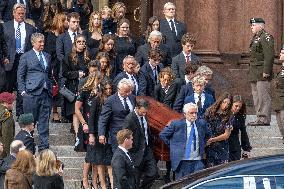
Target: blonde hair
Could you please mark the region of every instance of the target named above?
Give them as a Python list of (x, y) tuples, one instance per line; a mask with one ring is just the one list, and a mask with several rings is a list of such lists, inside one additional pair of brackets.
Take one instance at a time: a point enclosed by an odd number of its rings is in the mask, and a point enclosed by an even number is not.
[(110, 17), (112, 13), (112, 10), (107, 6), (105, 6), (101, 8), (100, 13), (103, 14), (108, 14)]
[(41, 151), (38, 158), (37, 159), (36, 174), (39, 176), (51, 176), (57, 173), (56, 165), (56, 157), (54, 153), (51, 150), (47, 149), (42, 151)]
[(117, 19), (115, 13), (116, 15), (116, 13), (120, 8), (124, 8), (124, 15), (126, 12), (126, 7), (124, 3), (120, 2), (117, 2), (113, 5), (112, 10), (112, 17), (115, 19)]
[(206, 81), (204, 77), (200, 75), (195, 76), (192, 80), (192, 82), (193, 84), (204, 85), (206, 84)]
[(94, 24), (93, 26), (94, 16), (97, 15), (98, 15), (98, 19), (100, 20), (100, 24), (98, 28), (98, 31), (101, 35), (102, 33), (102, 20), (101, 13), (97, 11), (93, 11), (95, 12), (92, 12), (89, 18), (89, 28), (88, 28), (91, 33), (94, 31)]
[(98, 86), (100, 82), (99, 73), (99, 71), (97, 70), (93, 73), (92, 73), (89, 75), (87, 80), (85, 84), (83, 85), (82, 90), (83, 91), (91, 91), (90, 96), (94, 96), (98, 95)]

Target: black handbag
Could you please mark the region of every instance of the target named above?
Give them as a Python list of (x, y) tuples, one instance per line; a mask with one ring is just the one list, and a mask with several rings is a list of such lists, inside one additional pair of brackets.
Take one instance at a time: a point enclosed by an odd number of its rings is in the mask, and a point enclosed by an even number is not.
[(73, 102), (75, 100), (76, 96), (74, 93), (64, 86), (59, 90), (59, 93), (70, 102)]

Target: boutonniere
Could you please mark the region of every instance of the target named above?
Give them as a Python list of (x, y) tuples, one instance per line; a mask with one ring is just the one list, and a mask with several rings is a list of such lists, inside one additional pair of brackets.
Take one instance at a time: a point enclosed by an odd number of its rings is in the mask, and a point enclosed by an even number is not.
[(10, 117), (11, 116), (11, 112), (7, 109), (5, 109), (4, 117), (5, 116), (6, 117)]

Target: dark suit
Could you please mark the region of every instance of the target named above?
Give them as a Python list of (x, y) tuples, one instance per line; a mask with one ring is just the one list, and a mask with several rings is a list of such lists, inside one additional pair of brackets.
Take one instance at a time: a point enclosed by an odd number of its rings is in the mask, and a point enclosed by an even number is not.
[(160, 30), (166, 40), (165, 39), (165, 43), (169, 48), (170, 46), (171, 53), (171, 57), (173, 57), (180, 53), (182, 51), (181, 40), (182, 36), (186, 33), (186, 28), (184, 24), (184, 23), (177, 21), (176, 19), (174, 20), (176, 29), (177, 31), (176, 35), (174, 36), (171, 30), (171, 28), (167, 20), (165, 19), (161, 19), (160, 22)]
[[(215, 102), (213, 97), (211, 97), (213, 96), (207, 93), (203, 93), (205, 94), (205, 100), (203, 105), (201, 106), (203, 107), (198, 109), (198, 114), (197, 114), (199, 118), (202, 118), (207, 108), (208, 108)], [(192, 95), (186, 97), (184, 101), (184, 104), (191, 103), (195, 103), (194, 94), (195, 93), (191, 94)]]
[[(140, 65), (142, 66), (149, 61), (149, 52), (151, 49), (151, 47), (149, 43), (146, 43), (146, 44), (139, 46), (135, 55), (135, 58)], [(170, 54), (170, 50), (168, 46), (164, 44), (162, 44), (157, 48), (161, 50), (162, 56), (161, 63), (165, 66), (163, 67), (169, 66), (171, 66), (170, 65), (172, 61)]]
[[(154, 97), (154, 90), (156, 83), (154, 76), (153, 71), (149, 63), (149, 61), (142, 66), (140, 70), (139, 81), (139, 90), (138, 95), (141, 95)], [(157, 81), (158, 79), (158, 75), (163, 67), (163, 66), (164, 65), (160, 64), (156, 67), (157, 71)]]
[(62, 62), (71, 52), (73, 44), (70, 36), (67, 30), (66, 32), (65, 32), (57, 37), (56, 44), (56, 54), (59, 61)]
[[(176, 56), (172, 58), (172, 62), (171, 67), (177, 79), (178, 78), (184, 78), (185, 76), (185, 69), (186, 59), (183, 52), (182, 52)], [(190, 57), (191, 59), (190, 63), (192, 64), (196, 64), (201, 65), (201, 63), (200, 59), (194, 54), (192, 52)]]
[(35, 144), (33, 136), (27, 131), (25, 130), (20, 130), (18, 134), (15, 136), (15, 140), (19, 140), (23, 142), (26, 147), (26, 149), (30, 151), (31, 153), (35, 154), (35, 150), (36, 150), (35, 148), (36, 144)]
[[(185, 104), (184, 101), (187, 96), (189, 96), (194, 93), (193, 87), (191, 82), (187, 83), (187, 84), (182, 86), (180, 90), (179, 94), (178, 94), (173, 106), (173, 109), (179, 112), (182, 112), (183, 105)], [(205, 92), (209, 94), (213, 97), (214, 101), (216, 100), (215, 97), (215, 90), (209, 85), (207, 85), (204, 90)]]
[[(99, 118), (98, 127), (98, 135), (101, 136), (101, 135), (106, 136), (108, 132), (108, 143), (112, 145), (113, 153), (118, 146), (117, 142), (116, 137), (117, 132), (122, 129), (125, 117), (127, 116), (129, 112), (125, 109), (118, 95), (118, 93), (115, 93), (115, 94), (108, 97), (102, 108), (102, 110)], [(129, 95), (128, 97), (134, 109), (136, 100), (134, 95)]]
[(48, 141), (49, 135), (49, 119), (51, 107), (52, 87), (51, 80), (52, 82), (50, 55), (44, 52), (43, 53), (45, 59), (47, 64), (46, 68), (40, 64), (39, 59), (34, 50), (30, 50), (22, 55), (20, 61), (18, 72), (18, 88), (20, 95), (24, 91), (26, 92), (23, 96), (24, 113), (32, 113), (35, 119), (35, 123), (37, 120), (37, 127), (40, 139), (40, 143), (38, 147), (40, 151), (49, 147)]
[(112, 168), (113, 176), (113, 184), (114, 184), (113, 188), (116, 189), (134, 189), (138, 188), (136, 184), (135, 175), (134, 165), (133, 164), (122, 149), (119, 148), (118, 147), (113, 156), (111, 164)]
[[(120, 80), (124, 79), (122, 78), (130, 79), (132, 81), (134, 81), (130, 78), (129, 78), (125, 71), (124, 71), (122, 72), (121, 72), (114, 78), (113, 83), (113, 91), (116, 92), (117, 90), (117, 86)], [(139, 84), (139, 80), (134, 74), (133, 77), (134, 77), (136, 81), (138, 86), (138, 90), (136, 90), (136, 85), (134, 85), (134, 89), (132, 92), (133, 95), (137, 95), (140, 87)], [(134, 82), (132, 83), (134, 84)]]
[(169, 88), (166, 94), (165, 91), (162, 87), (161, 84), (156, 85), (154, 91), (154, 98), (158, 101), (164, 104), (165, 104), (171, 108), (172, 108), (176, 98), (177, 94), (177, 89), (178, 85), (176, 83), (172, 83)]
[[(7, 46), (4, 39), (4, 36), (2, 35), (0, 35), (0, 93), (4, 92), (6, 83), (6, 76), (5, 67), (3, 63), (2, 64), (4, 57), (7, 57)], [(3, 32), (3, 24), (0, 24), (0, 33), (2, 34)]]
[[(131, 149), (129, 151), (129, 155), (130, 155), (134, 165), (135, 166), (137, 183), (139, 185), (142, 172), (143, 174), (144, 172), (144, 177), (142, 182), (140, 186), (139, 187), (144, 189), (149, 188), (151, 187), (155, 180), (155, 176), (157, 175), (157, 168), (155, 159), (153, 155), (152, 147), (152, 143), (153, 139), (148, 125), (147, 124), (148, 145), (146, 142), (145, 131), (144, 133), (145, 128), (142, 128), (141, 122), (139, 122), (137, 114), (133, 111), (127, 115), (125, 119), (123, 128), (131, 130), (133, 133), (133, 145)], [(139, 118), (140, 120), (140, 115)]]
[(1, 162), (0, 167), (0, 189), (4, 189), (4, 183), (6, 171), (10, 169), (12, 164), (16, 159), (16, 157), (15, 156), (10, 154), (1, 161), (0, 162)]
[[(187, 126), (186, 119), (182, 119), (180, 120), (172, 121), (171, 124), (165, 127), (160, 134), (160, 138), (170, 147), (170, 157), (173, 171), (176, 171), (181, 161), (184, 159), (186, 146), (187, 138)], [(197, 119), (195, 122), (196, 127), (198, 132), (199, 150), (199, 156), (203, 157), (206, 140), (207, 139), (211, 136), (211, 132), (209, 129), (208, 124), (205, 120), (201, 119)]]
[[(3, 2), (3, 8), (0, 13), (2, 17), (2, 20), (5, 22), (9, 21), (13, 19), (13, 8), (14, 6), (17, 2), (17, 0), (2, 0)], [(29, 0), (26, 0), (26, 18), (31, 18), (31, 12), (29, 8), (30, 8), (30, 4)]]

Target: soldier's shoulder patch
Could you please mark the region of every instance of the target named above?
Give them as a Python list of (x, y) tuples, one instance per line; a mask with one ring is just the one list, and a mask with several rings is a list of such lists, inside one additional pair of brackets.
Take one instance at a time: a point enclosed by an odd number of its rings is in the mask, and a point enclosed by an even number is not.
[(264, 37), (266, 41), (270, 41), (274, 39), (273, 38), (272, 35), (271, 35), (267, 33), (266, 32)]

